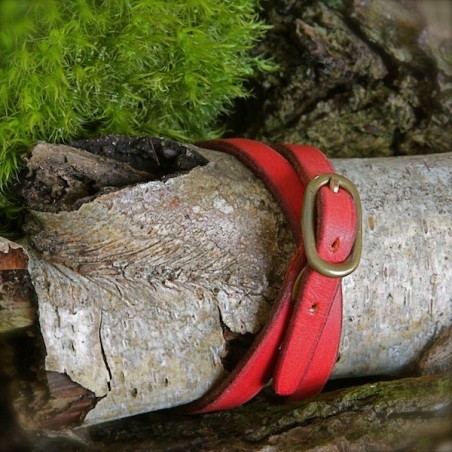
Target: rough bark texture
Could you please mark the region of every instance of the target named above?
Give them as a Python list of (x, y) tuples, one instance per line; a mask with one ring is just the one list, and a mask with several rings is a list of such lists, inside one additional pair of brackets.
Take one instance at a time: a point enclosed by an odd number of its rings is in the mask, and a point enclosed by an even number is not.
[(0, 334), (6, 332), (14, 330), (32, 325), (36, 318), (36, 309), (32, 302), (34, 292), (32, 287), (27, 269), (28, 263), (28, 257), (24, 249), (16, 244), (6, 239), (0, 237)]
[(397, 374), (416, 362), (422, 349), (452, 323), (452, 275), (448, 250), (452, 248), (452, 231), (449, 224), (452, 213), (452, 195), (450, 189), (452, 185), (452, 154), (438, 155), (392, 158), (333, 160), (336, 170), (355, 182), (360, 191), (364, 207), (363, 214), (363, 223), (365, 234), (362, 262), (358, 270), (342, 282), (345, 300), (343, 333), (340, 351), (341, 355), (334, 374), (338, 376), (390, 374)]
[(256, 96), (238, 105), (236, 119), (229, 124), (234, 134), (268, 141), (305, 142), (319, 147), (331, 157), (364, 157), (451, 151), (452, 115), (452, 66), (451, 62), (452, 42), (451, 35), (435, 35), (434, 29), (427, 30), (425, 21), (413, 1), (375, 0), (278, 0), (264, 2), (263, 13), (267, 22), (274, 26), (256, 52), (272, 57), (279, 67), (277, 72), (263, 75), (253, 86)]
[[(234, 346), (231, 338), (251, 337), (264, 323), (293, 247), (290, 234), (278, 207), (259, 180), (232, 157), (209, 151), (202, 151), (211, 163), (174, 178), (134, 185), (106, 193), (102, 191), (74, 210), (57, 213), (33, 211), (26, 223), (29, 239), (24, 244), (30, 257), (29, 270), (39, 302), (39, 319), (46, 350), (45, 371), (67, 374), (73, 382), (90, 391), (97, 404), (88, 412), (85, 423), (93, 423), (186, 403), (202, 395), (224, 375), (228, 351)], [(425, 157), (361, 160), (334, 160), (337, 170), (354, 181), (360, 190), (364, 206), (365, 256), (359, 270), (344, 281), (344, 323), (340, 355), (334, 377), (399, 374), (413, 366), (426, 346), (451, 325), (450, 276), (447, 251), (452, 243), (449, 224), (452, 204), (449, 193), (451, 154)], [(47, 148), (52, 160), (56, 147), (40, 144), (29, 159), (30, 173), (35, 178), (35, 161), (42, 170), (42, 156)]]
[(450, 451), (452, 378), (448, 377), (423, 377), (414, 379), (380, 382), (347, 388), (324, 393), (314, 400), (286, 405), (274, 404), (262, 397), (238, 409), (228, 412), (192, 417), (169, 413), (158, 413), (94, 427), (77, 429), (69, 435), (63, 433), (50, 435), (32, 433), (25, 439), (34, 445), (34, 450), (46, 452), (56, 446), (65, 450), (106, 450), (125, 451), (133, 450), (204, 451), (319, 451), (431, 450)]
[(19, 270), (27, 268), (28, 260), (26, 254), (22, 248), (13, 242), (3, 238), (0, 238), (0, 271), (5, 270)]
[(429, 346), (425, 350), (416, 364), (415, 372), (421, 375), (444, 374), (448, 373), (452, 375), (452, 328), (447, 328), (442, 334), (435, 338)]
[(278, 207), (260, 183), (242, 165), (230, 158), (212, 154), (208, 172), (194, 170), (186, 176), (134, 186), (102, 196), (75, 211), (58, 213), (34, 212), (26, 226), (31, 239), (31, 246), (27, 246), (31, 259), (29, 268), (39, 300), (40, 324), (46, 346), (46, 368), (52, 371), (65, 372), (75, 381), (104, 398), (86, 419), (95, 422), (187, 402), (204, 394), (225, 373), (221, 360), (226, 353), (226, 342), (223, 336), (222, 322), (234, 333), (256, 332), (263, 324), (283, 274), (287, 259), (294, 247)]

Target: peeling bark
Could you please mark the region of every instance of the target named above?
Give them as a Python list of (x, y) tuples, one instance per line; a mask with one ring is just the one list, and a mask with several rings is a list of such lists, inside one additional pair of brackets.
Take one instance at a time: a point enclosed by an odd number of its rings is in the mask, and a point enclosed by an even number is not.
[(447, 374), (452, 375), (452, 328), (447, 328), (443, 333), (433, 338), (432, 342), (425, 349), (415, 366), (415, 372), (420, 375)]
[(36, 307), (33, 303), (34, 292), (29, 274), (26, 270), (0, 270), (0, 334), (31, 326), (35, 321), (37, 316)]
[[(209, 175), (205, 177), (195, 169), (186, 176), (135, 186), (102, 196), (73, 212), (35, 212), (27, 224), (32, 245), (26, 245), (33, 260), (30, 270), (40, 301), (40, 320), (47, 351), (46, 368), (58, 372), (68, 372), (72, 379), (104, 398), (95, 407), (101, 419), (179, 404), (200, 396), (223, 375), (222, 358), (227, 351), (218, 310), (229, 329), (238, 333), (255, 332), (263, 323), (283, 275), (285, 263), (293, 245), (279, 209), (260, 183), (236, 161), (222, 188), (220, 177), (224, 177), (227, 161), (213, 157)], [(110, 378), (104, 355), (107, 359), (114, 382), (109, 390)], [(250, 223), (261, 232), (257, 236)]]
[(0, 271), (7, 270), (23, 270), (27, 268), (28, 258), (23, 248), (12, 242), (4, 238), (0, 238)]
[(34, 292), (27, 269), (28, 263), (28, 257), (24, 249), (18, 245), (6, 239), (0, 237), (0, 334), (31, 326), (36, 319), (36, 309), (32, 301)]

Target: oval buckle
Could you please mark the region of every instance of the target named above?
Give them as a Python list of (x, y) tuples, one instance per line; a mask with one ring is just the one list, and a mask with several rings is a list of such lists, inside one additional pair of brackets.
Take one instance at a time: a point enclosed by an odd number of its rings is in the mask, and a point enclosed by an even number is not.
[[(348, 179), (341, 175), (328, 173), (319, 175), (310, 181), (306, 188), (302, 210), (301, 223), (302, 234), (307, 260), (310, 266), (319, 273), (327, 277), (340, 278), (348, 275), (354, 271), (358, 266), (361, 258), (362, 248), (362, 207), (358, 191), (354, 184)], [(331, 191), (337, 193), (340, 187), (344, 188), (352, 197), (355, 205), (357, 218), (357, 228), (355, 241), (351, 252), (349, 256), (344, 262), (336, 264), (327, 262), (318, 255), (316, 243), (314, 217), (315, 201), (318, 190), (329, 183)]]

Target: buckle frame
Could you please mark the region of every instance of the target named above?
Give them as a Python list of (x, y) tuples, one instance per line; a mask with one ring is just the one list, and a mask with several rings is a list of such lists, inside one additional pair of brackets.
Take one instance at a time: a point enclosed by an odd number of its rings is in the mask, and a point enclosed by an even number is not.
[[(333, 173), (325, 173), (316, 177), (309, 182), (306, 188), (302, 210), (301, 221), (301, 228), (307, 261), (312, 268), (319, 273), (325, 276), (333, 278), (341, 278), (350, 274), (358, 267), (361, 258), (362, 250), (362, 207), (360, 197), (357, 188), (350, 180), (343, 176)], [(357, 228), (355, 241), (352, 249), (348, 257), (344, 262), (335, 264), (326, 261), (320, 257), (317, 251), (314, 218), (316, 196), (319, 189), (328, 184), (334, 193), (338, 193), (339, 189), (342, 187), (350, 194), (355, 204), (357, 219)]]

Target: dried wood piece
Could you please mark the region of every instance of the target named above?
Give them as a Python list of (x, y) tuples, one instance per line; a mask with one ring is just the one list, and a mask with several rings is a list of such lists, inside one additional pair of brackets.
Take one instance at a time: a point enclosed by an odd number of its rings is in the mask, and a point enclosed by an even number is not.
[(33, 290), (29, 275), (26, 270), (0, 270), (0, 334), (31, 326), (37, 318), (37, 311), (36, 307), (33, 303)]
[(30, 150), (27, 159), (27, 173), (24, 177), (20, 191), (27, 207), (33, 210), (53, 212), (76, 210), (84, 203), (92, 200), (96, 197), (128, 185), (173, 176), (208, 162), (189, 146), (163, 139), (146, 137), (136, 138), (117, 136), (110, 136), (100, 139), (75, 141), (72, 146), (61, 145), (55, 146), (40, 142)]
[(27, 201), (27, 206), (31, 209), (46, 210), (52, 212), (57, 212), (78, 209), (82, 203), (89, 201), (106, 187), (120, 187), (149, 180), (150, 176), (147, 172), (136, 170), (126, 163), (121, 163), (101, 156), (97, 156), (83, 150), (63, 145), (58, 146), (49, 146), (45, 143), (38, 143), (31, 151), (27, 163), (28, 173), (24, 179), (24, 183), (21, 189), (22, 195)]
[(5, 270), (13, 270), (26, 269), (28, 262), (28, 258), (23, 248), (16, 244), (4, 238), (0, 237), (0, 271)]
[(39, 411), (38, 427), (43, 428), (70, 427), (79, 425), (83, 420), (87, 413), (95, 406), (98, 401), (93, 392), (87, 390), (71, 380), (67, 375), (54, 372), (47, 372), (46, 374), (49, 391), (49, 399), (43, 410)]
[(29, 267), (39, 299), (40, 323), (47, 349), (46, 368), (56, 372), (67, 372), (73, 380), (104, 398), (88, 416), (93, 422), (182, 403), (203, 394), (224, 372), (221, 360), (226, 352), (226, 342), (223, 337), (222, 322), (237, 333), (256, 332), (265, 321), (293, 245), (278, 206), (258, 181), (239, 163), (229, 157), (212, 154), (209, 166), (194, 170), (185, 176), (142, 184), (104, 195), (72, 212), (34, 212), (27, 225), (31, 242), (27, 247), (33, 257)]
[(70, 142), (70, 146), (85, 150), (93, 154), (110, 158), (119, 162), (127, 163), (132, 167), (141, 171), (145, 171), (154, 176), (151, 179), (161, 179), (166, 178), (189, 171), (198, 166), (203, 166), (209, 162), (196, 152), (193, 146), (180, 143), (162, 138), (145, 136), (141, 137), (117, 136), (106, 136), (106, 137), (74, 141)]
[[(38, 295), (41, 327), (47, 351), (46, 370), (68, 374), (73, 380), (102, 398), (88, 414), (85, 423), (94, 423), (132, 414), (182, 404), (202, 395), (224, 375), (223, 359), (227, 353), (231, 336), (253, 334), (263, 325), (294, 246), (279, 208), (258, 179), (232, 157), (209, 151), (202, 151), (211, 163), (179, 177), (132, 186), (102, 195), (72, 212), (33, 212), (28, 221), (29, 241), (26, 246), (31, 257), (29, 269)], [(344, 281), (344, 322), (340, 356), (334, 375), (338, 377), (400, 373), (415, 360), (439, 328), (449, 326), (452, 317), (448, 294), (450, 276), (444, 251), (450, 243), (449, 220), (451, 206), (449, 190), (451, 154), (397, 159), (334, 160), (337, 169), (356, 183), (363, 197), (365, 232), (364, 258), (359, 270)]]
[(28, 257), (24, 249), (20, 246), (6, 239), (0, 237), (0, 334), (3, 333), (32, 325), (36, 318), (36, 308), (32, 302), (32, 287), (27, 270), (28, 261)]
[(288, 404), (272, 404), (262, 398), (232, 411), (201, 416), (185, 416), (175, 413), (158, 413), (86, 428), (77, 429), (71, 437), (61, 434), (30, 436), (30, 440), (41, 450), (48, 450), (51, 445), (57, 443), (60, 449), (73, 447), (78, 450), (119, 451), (139, 450), (204, 451), (290, 451), (294, 450), (313, 451), (348, 450), (449, 450), (450, 440), (452, 380), (448, 377), (423, 377), (374, 383), (342, 389), (322, 394), (314, 400)]
[[(179, 177), (131, 186), (95, 197), (77, 210), (55, 214), (51, 212), (33, 212), (26, 224), (30, 237), (25, 245), (31, 257), (29, 268), (39, 301), (40, 329), (44, 337), (47, 371), (64, 374), (91, 393), (95, 400), (102, 398), (88, 414), (86, 422), (92, 423), (180, 404), (199, 397), (234, 365), (241, 344), (242, 351), (265, 321), (294, 245), (279, 208), (258, 179), (232, 157), (205, 151), (211, 163)], [(359, 270), (344, 281), (345, 306), (341, 355), (335, 370), (335, 377), (343, 377), (397, 373), (412, 365), (441, 328), (448, 328), (452, 317), (448, 294), (450, 279), (445, 251), (450, 246), (449, 223), (451, 205), (449, 192), (451, 155), (412, 158), (333, 161), (338, 171), (356, 182), (363, 198), (365, 231), (364, 259)], [(35, 394), (37, 411), (53, 412), (48, 398), (39, 396), (48, 383), (42, 367), (41, 384), (27, 391)], [(37, 425), (39, 415), (22, 420), (28, 426)]]
[(431, 344), (425, 349), (415, 367), (416, 372), (421, 375), (446, 374), (452, 374), (452, 328), (448, 328), (441, 334), (434, 338)]

